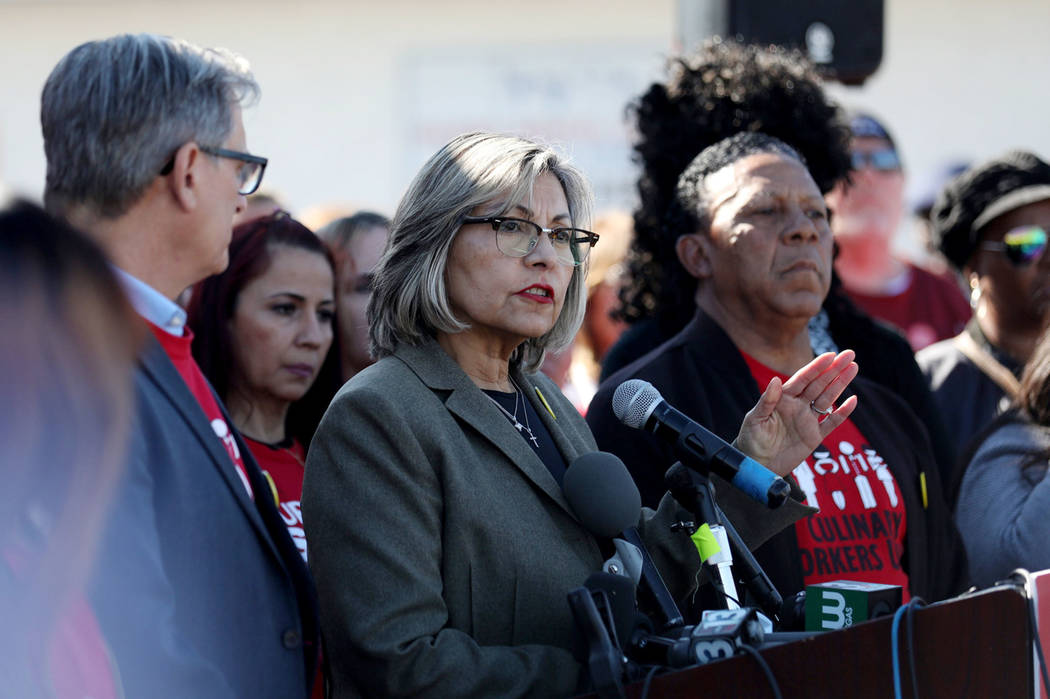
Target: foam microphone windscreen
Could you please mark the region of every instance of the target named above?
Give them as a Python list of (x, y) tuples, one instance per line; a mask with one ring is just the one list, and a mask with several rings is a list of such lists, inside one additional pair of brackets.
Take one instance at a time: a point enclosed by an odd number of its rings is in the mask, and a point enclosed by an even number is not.
[(598, 451), (585, 454), (575, 459), (569, 467), (563, 479), (563, 493), (578, 519), (595, 535), (605, 537), (614, 537), (624, 530), (637, 525), (640, 517), (641, 505), (640, 494), (632, 478), (621, 460), (613, 454)]

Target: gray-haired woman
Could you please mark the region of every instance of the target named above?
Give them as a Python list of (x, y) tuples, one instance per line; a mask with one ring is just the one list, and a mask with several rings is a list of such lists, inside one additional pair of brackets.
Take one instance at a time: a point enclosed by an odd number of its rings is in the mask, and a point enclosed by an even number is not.
[[(580, 667), (571, 654), (572, 619), (565, 595), (603, 565), (602, 548), (571, 512), (561, 490), (561, 475), (577, 456), (597, 449), (585, 423), (552, 382), (536, 372), (545, 351), (569, 343), (583, 318), (585, 261), (597, 237), (586, 230), (593, 201), (585, 178), (552, 150), (516, 137), (470, 133), (452, 140), (425, 164), (398, 206), (369, 307), (372, 351), (380, 361), (355, 376), (337, 395), (315, 435), (307, 465), (303, 505), (335, 696), (352, 696), (355, 688), (375, 696), (566, 696), (582, 688)], [(852, 408), (840, 409), (819, 423), (809, 401), (831, 404), (856, 372), (851, 353), (821, 356), (783, 385), (775, 380), (745, 421), (736, 444), (761, 461), (799, 462)], [(639, 527), (670, 589), (681, 599), (694, 584), (699, 561), (687, 538), (671, 535), (667, 526), (677, 507), (667, 496), (657, 511), (646, 510)], [(769, 535), (808, 511), (795, 502), (777, 513)]]

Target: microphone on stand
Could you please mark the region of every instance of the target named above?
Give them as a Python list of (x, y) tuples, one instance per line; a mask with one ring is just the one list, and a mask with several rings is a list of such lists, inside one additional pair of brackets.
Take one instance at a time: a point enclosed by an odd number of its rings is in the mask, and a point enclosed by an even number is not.
[[(675, 500), (700, 520), (709, 524), (716, 522), (724, 527), (733, 558), (733, 564), (739, 572), (739, 577), (770, 619), (777, 620), (782, 612), (783, 598), (745, 544), (731, 523), (714, 501), (714, 497), (706, 496), (701, 490), (702, 486), (695, 481), (696, 475), (677, 462), (665, 473), (665, 483)], [(713, 487), (704, 479), (708, 488)]]
[(629, 427), (646, 430), (672, 443), (679, 458), (688, 466), (704, 474), (712, 472), (723, 478), (752, 498), (774, 510), (785, 502), (790, 492), (787, 482), (719, 437), (669, 405), (649, 382), (633, 378), (620, 384), (615, 391), (612, 404), (613, 412), (620, 421)]
[(613, 454), (598, 451), (582, 455), (573, 460), (563, 478), (563, 492), (570, 506), (582, 524), (596, 536), (607, 538), (621, 536), (639, 552), (641, 560), (639, 582), (640, 593), (659, 613), (665, 629), (684, 625), (684, 618), (647, 551), (636, 528), (641, 512), (641, 499), (635, 483), (621, 460)]

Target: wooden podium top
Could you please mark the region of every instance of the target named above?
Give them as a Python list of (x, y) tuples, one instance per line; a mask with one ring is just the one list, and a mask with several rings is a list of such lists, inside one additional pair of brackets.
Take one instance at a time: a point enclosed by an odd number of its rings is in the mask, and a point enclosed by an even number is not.
[[(1031, 697), (1032, 688), (1032, 660), (1026, 598), (1018, 588), (999, 587), (918, 609), (914, 614), (914, 656), (920, 697)], [(892, 617), (884, 617), (838, 631), (824, 633), (800, 641), (764, 648), (760, 652), (767, 662), (785, 698), (893, 697), (891, 637)], [(772, 689), (755, 659), (746, 654), (721, 661), (674, 672), (653, 678), (648, 697), (686, 699), (723, 696), (772, 697)], [(902, 696), (913, 696), (905, 620), (901, 621), (899, 638)], [(627, 698), (636, 699), (642, 696), (642, 682), (626, 687)]]

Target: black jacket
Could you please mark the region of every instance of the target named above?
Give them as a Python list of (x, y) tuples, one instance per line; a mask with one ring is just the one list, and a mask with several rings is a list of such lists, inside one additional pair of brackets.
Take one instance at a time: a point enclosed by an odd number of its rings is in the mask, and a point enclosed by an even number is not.
[[(611, 411), (611, 398), (618, 384), (632, 377), (650, 381), (661, 393), (666, 401), (729, 442), (735, 437), (746, 412), (758, 401), (760, 391), (738, 349), (716, 322), (699, 312), (691, 323), (669, 341), (616, 373), (603, 382), (586, 416), (600, 448), (619, 455), (633, 475), (642, 494), (643, 504), (651, 504), (664, 490), (662, 475), (675, 460), (670, 446), (651, 435), (621, 425)], [(966, 588), (966, 562), (960, 539), (950, 517), (925, 429), (908, 406), (893, 393), (859, 376), (850, 386), (861, 402), (850, 418), (886, 461), (899, 485), (907, 511), (904, 570), (909, 574), (911, 593), (932, 602), (952, 595)], [(804, 587), (795, 527), (789, 527), (755, 551), (756, 557), (786, 600)], [(745, 524), (734, 521), (732, 499), (741, 497), (729, 484), (716, 482), (719, 502), (738, 529)], [(919, 477), (924, 472), (929, 503), (924, 508)]]
[[(956, 448), (959, 434), (966, 434), (957, 423), (943, 417), (959, 410), (944, 412), (935, 398), (907, 340), (892, 327), (867, 315), (846, 296), (838, 282), (833, 282), (832, 289), (824, 301), (823, 308), (828, 318), (828, 332), (838, 348), (854, 350), (865, 377), (891, 391), (904, 401), (921, 421), (927, 431), (942, 483), (948, 492), (961, 455)], [(601, 378), (603, 382), (615, 372), (657, 348), (681, 330), (684, 325), (676, 325), (673, 318), (653, 316), (640, 321), (630, 327), (610, 350), (602, 363)], [(945, 425), (951, 425), (953, 430), (950, 435)]]

